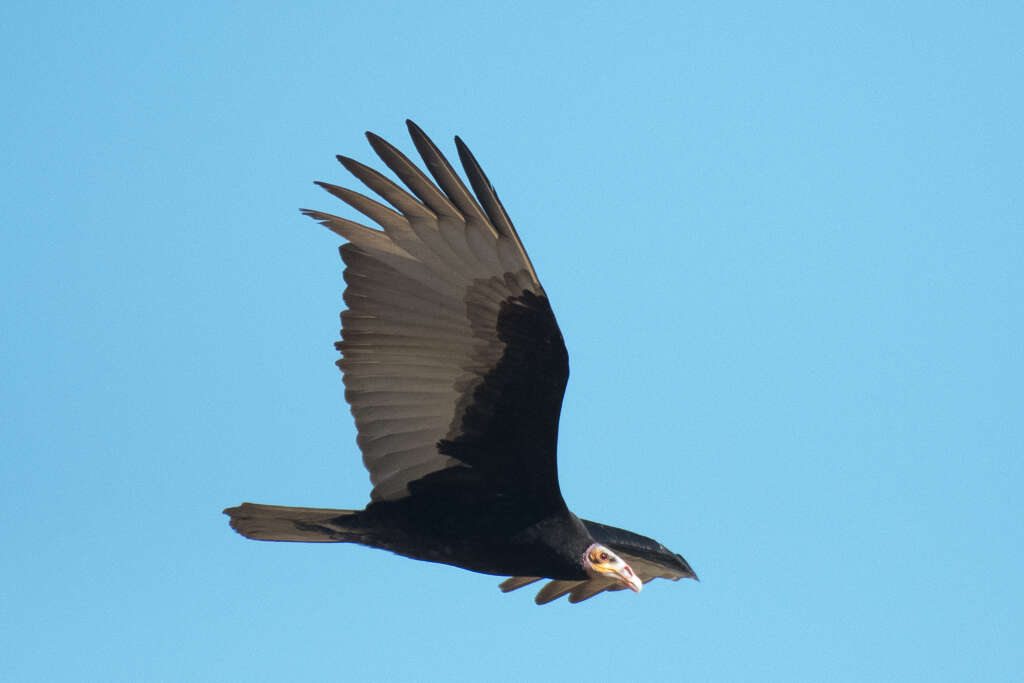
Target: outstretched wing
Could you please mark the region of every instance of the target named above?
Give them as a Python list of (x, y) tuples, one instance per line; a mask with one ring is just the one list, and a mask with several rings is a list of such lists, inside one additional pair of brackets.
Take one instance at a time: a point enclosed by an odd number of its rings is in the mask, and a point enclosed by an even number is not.
[(338, 156), (343, 166), (391, 206), (347, 189), (324, 183), (317, 184), (378, 224), (381, 230), (318, 211), (302, 211), (349, 241), (340, 248), (347, 283), (338, 362), (358, 431), (358, 443), (373, 484), (372, 501), (392, 500), (412, 495), (437, 495), (438, 488), (517, 496), (540, 509), (563, 505), (557, 479), (556, 448), (558, 423), (568, 372), (567, 352), (548, 300), (512, 223), (478, 163), (459, 138), (454, 139), (474, 197), (432, 141), (410, 120), (408, 129), (433, 181), (395, 147), (369, 132), (370, 145), (406, 188), (353, 159)]
[[(672, 552), (653, 539), (621, 529), (587, 520), (582, 520), (594, 540), (612, 549), (629, 565), (645, 584), (658, 577), (674, 581), (684, 578), (697, 578), (696, 574), (682, 556)], [(568, 594), (570, 603), (578, 603), (602, 592), (623, 590), (622, 585), (603, 578), (593, 578), (581, 581), (553, 580), (544, 585), (535, 597), (536, 604), (545, 604)], [(508, 592), (541, 580), (541, 577), (512, 577), (501, 583), (499, 587), (503, 592)]]

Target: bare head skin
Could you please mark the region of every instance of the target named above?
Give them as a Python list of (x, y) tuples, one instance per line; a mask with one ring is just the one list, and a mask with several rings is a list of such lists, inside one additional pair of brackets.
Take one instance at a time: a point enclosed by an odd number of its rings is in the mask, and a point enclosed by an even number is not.
[(598, 543), (593, 543), (584, 554), (584, 566), (587, 574), (593, 578), (604, 578), (614, 580), (622, 586), (636, 592), (640, 592), (642, 588), (642, 582), (629, 565), (610, 549)]

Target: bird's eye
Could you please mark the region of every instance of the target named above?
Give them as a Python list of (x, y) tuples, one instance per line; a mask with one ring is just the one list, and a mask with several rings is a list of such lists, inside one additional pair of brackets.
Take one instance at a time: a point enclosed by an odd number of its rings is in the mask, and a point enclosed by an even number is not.
[(601, 552), (599, 556), (600, 561), (607, 561), (609, 558), (609, 554), (606, 552)]

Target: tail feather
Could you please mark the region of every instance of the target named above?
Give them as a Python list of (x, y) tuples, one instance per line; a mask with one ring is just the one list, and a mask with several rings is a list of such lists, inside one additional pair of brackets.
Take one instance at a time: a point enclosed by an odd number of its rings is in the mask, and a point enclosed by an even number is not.
[(245, 502), (239, 506), (225, 509), (224, 514), (230, 515), (230, 526), (240, 534), (250, 539), (272, 541), (319, 542), (347, 542), (358, 541), (359, 535), (354, 529), (345, 527), (344, 518), (357, 515), (358, 511), (335, 509), (292, 507), (256, 504)]

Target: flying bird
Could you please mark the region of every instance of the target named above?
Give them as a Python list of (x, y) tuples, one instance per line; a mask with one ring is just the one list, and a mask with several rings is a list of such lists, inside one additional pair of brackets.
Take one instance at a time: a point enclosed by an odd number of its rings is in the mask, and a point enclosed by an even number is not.
[(432, 179), (396, 148), (373, 133), (366, 134), (374, 151), (406, 188), (349, 157), (336, 157), (345, 168), (391, 206), (328, 182), (316, 184), (381, 226), (377, 229), (321, 211), (301, 210), (348, 241), (340, 247), (346, 285), (338, 363), (358, 432), (357, 442), (372, 483), (371, 502), (362, 510), (289, 507), (246, 503), (224, 510), (235, 530), (248, 538), (267, 541), (350, 542), (387, 550), (404, 556), (510, 578), (499, 585), (506, 592), (548, 578), (534, 600), (541, 605), (567, 594), (574, 604), (604, 591), (635, 590), (654, 578), (698, 578), (685, 559), (651, 538), (574, 516), (562, 498), (557, 474), (556, 451), (560, 410), (569, 372), (567, 350), (547, 296), (511, 221), (479, 164), (459, 137), (454, 141), (472, 193), (428, 136), (410, 120), (407, 129)]

